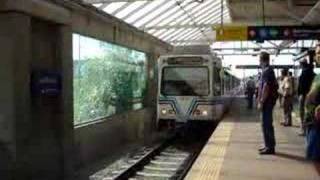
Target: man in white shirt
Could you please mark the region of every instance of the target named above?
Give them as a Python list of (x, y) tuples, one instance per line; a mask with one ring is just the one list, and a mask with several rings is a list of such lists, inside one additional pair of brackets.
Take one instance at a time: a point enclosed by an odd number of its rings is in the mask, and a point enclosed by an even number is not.
[(282, 125), (287, 126), (291, 126), (292, 124), (292, 116), (293, 98), (293, 77), (289, 76), (288, 69), (284, 69), (282, 72), (283, 80), (281, 83), (282, 94), (283, 98), (283, 107), (284, 117), (284, 121), (282, 124)]

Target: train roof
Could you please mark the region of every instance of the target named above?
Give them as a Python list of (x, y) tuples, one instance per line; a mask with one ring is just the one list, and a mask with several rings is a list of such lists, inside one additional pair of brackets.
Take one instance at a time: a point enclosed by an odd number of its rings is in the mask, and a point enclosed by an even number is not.
[(206, 56), (210, 56), (214, 58), (219, 58), (216, 56), (214, 56), (210, 54), (164, 54), (166, 55), (162, 55), (160, 56), (165, 58), (174, 57), (193, 57)]
[(194, 45), (192, 46), (176, 46), (174, 47), (172, 52), (170, 53), (175, 54), (199, 54), (197, 55), (206, 54), (211, 54), (215, 56), (213, 52), (210, 47), (211, 46), (205, 45)]
[[(162, 63), (162, 59), (172, 58), (179, 57), (204, 57), (213, 63), (215, 62), (216, 64), (220, 66), (222, 65), (221, 60), (220, 58), (211, 54), (168, 54), (166, 55), (162, 55), (160, 56), (160, 60), (161, 62), (159, 63)], [(184, 59), (187, 61), (192, 59)]]

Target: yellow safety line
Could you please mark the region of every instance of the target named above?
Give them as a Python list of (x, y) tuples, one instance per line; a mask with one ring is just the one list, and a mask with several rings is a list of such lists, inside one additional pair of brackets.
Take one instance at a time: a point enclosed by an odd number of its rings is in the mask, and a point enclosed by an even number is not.
[(218, 180), (221, 171), (225, 156), (232, 132), (234, 126), (234, 122), (222, 122), (217, 128), (205, 147), (204, 148), (185, 179), (188, 180)]

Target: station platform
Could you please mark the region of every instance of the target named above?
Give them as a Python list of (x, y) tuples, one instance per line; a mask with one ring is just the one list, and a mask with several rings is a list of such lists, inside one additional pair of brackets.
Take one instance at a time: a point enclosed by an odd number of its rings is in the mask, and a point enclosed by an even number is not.
[(256, 110), (246, 110), (246, 103), (244, 98), (237, 98), (234, 102), (230, 112), (219, 125), (208, 141), (206, 145), (192, 167), (185, 179), (188, 180), (274, 180), (319, 180), (319, 164), (308, 161), (304, 159), (305, 151), (305, 146), (304, 137), (298, 136), (299, 128), (298, 123), (295, 120), (292, 127), (284, 127), (280, 126), (280, 119), (282, 118), (281, 109), (276, 105), (274, 115), (275, 134), (277, 143), (275, 155), (259, 155), (258, 150), (263, 144), (259, 112)]

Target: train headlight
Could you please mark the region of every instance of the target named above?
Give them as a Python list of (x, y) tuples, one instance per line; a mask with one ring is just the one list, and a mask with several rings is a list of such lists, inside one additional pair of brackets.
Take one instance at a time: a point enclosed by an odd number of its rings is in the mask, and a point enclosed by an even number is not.
[(170, 115), (174, 115), (176, 114), (172, 106), (173, 105), (167, 104), (160, 104), (159, 109), (159, 113), (160, 111), (161, 115), (170, 116)]
[(199, 105), (193, 113), (194, 116), (208, 116), (210, 115), (209, 111), (210, 112), (212, 111), (212, 107), (207, 105)]
[(173, 114), (174, 116), (175, 112), (174, 110), (169, 110), (168, 114), (169, 112), (169, 114)]
[(207, 116), (208, 115), (208, 111), (204, 110), (203, 109), (202, 114), (203, 116)]

